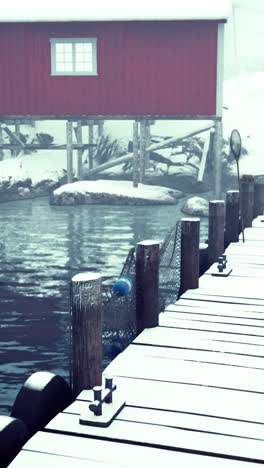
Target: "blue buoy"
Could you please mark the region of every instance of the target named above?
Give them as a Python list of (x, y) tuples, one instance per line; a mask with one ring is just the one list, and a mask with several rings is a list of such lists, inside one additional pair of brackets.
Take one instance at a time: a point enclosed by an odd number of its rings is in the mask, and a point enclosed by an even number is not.
[(118, 296), (125, 296), (131, 291), (132, 287), (132, 281), (130, 278), (126, 277), (122, 277), (114, 284), (113, 288), (113, 292)]

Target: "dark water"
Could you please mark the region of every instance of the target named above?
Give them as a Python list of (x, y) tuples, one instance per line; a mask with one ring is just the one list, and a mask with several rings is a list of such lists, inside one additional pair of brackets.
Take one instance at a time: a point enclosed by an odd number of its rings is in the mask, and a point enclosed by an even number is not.
[[(176, 206), (145, 207), (105, 206), (86, 206), (62, 207), (50, 206), (46, 198), (3, 203), (0, 206), (1, 219), (0, 240), (0, 289), (1, 293), (0, 314), (0, 414), (7, 414), (21, 386), (27, 377), (36, 371), (45, 370), (57, 373), (68, 378), (68, 347), (67, 342), (69, 281), (77, 273), (83, 271), (98, 271), (109, 283), (118, 278), (129, 249), (142, 239), (153, 239), (162, 240), (174, 221), (182, 217), (180, 211), (183, 201)], [(206, 220), (201, 225), (201, 241), (206, 237)]]

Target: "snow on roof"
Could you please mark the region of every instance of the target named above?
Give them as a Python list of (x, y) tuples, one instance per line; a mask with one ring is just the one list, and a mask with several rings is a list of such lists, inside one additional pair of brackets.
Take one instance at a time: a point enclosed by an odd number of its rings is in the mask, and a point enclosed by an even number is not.
[(222, 20), (228, 19), (231, 9), (230, 0), (164, 0), (160, 1), (146, 0), (134, 0), (132, 3), (125, 0), (103, 0), (97, 1), (77, 0), (70, 2), (59, 0), (46, 0), (42, 2), (33, 2), (30, 0), (14, 0), (11, 2), (3, 2), (0, 11), (0, 22), (25, 22), (48, 21), (122, 21), (145, 20)]

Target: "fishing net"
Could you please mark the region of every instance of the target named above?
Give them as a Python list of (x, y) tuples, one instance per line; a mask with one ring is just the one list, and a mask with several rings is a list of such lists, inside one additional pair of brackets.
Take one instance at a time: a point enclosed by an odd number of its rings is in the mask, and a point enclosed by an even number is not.
[[(131, 278), (133, 286), (129, 294), (120, 297), (113, 293), (113, 286), (103, 286), (103, 334), (104, 356), (104, 367), (126, 347), (136, 336), (136, 298), (135, 293), (136, 271), (135, 248), (132, 248), (129, 252), (120, 275), (120, 277), (127, 277)], [(168, 232), (160, 248), (159, 286), (160, 304), (160, 311), (164, 310), (167, 305), (177, 300), (180, 287), (181, 267), (181, 221), (177, 221), (176, 225)]]

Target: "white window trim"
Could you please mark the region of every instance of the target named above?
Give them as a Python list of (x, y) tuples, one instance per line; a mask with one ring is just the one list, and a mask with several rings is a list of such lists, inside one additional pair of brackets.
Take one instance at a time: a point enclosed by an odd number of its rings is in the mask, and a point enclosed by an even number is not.
[[(54, 76), (94, 76), (98, 75), (97, 70), (97, 38), (50, 38), (51, 50), (51, 75)], [(83, 71), (85, 72), (76, 71), (70, 72), (66, 71), (58, 72), (56, 69), (56, 55), (55, 48), (57, 43), (69, 43), (73, 44), (80, 43), (88, 43), (92, 44), (92, 72)], [(73, 59), (74, 55), (75, 48), (73, 48)]]

